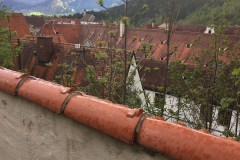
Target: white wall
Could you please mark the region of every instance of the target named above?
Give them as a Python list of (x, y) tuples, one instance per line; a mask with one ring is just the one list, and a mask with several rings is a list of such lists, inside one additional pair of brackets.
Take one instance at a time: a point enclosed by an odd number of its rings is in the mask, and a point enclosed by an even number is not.
[[(190, 104), (195, 106), (195, 108), (191, 107), (189, 107), (189, 109), (186, 107), (184, 107), (184, 109), (179, 110), (179, 115), (180, 121), (186, 121), (187, 118), (190, 122), (192, 122), (197, 119), (199, 119), (200, 111), (200, 107), (197, 106), (192, 103), (189, 102), (188, 106), (190, 106)], [(177, 112), (178, 108), (177, 106), (178, 102), (178, 98), (174, 96), (168, 95), (166, 96), (166, 100), (165, 109), (167, 110), (165, 113), (168, 120), (173, 122), (177, 120), (175, 119), (178, 117), (167, 117), (170, 115), (169, 112), (170, 109), (175, 112)], [(225, 129), (225, 127), (219, 124), (218, 123), (216, 120), (218, 116), (218, 110), (216, 106), (214, 109), (214, 116), (213, 116), (215, 120), (213, 123), (213, 130), (214, 128), (213, 134), (218, 135), (222, 135), (222, 133)], [(233, 111), (231, 122), (230, 130), (235, 133), (237, 115), (237, 111)], [(154, 101), (156, 92), (148, 90), (145, 90), (146, 95), (148, 95), (151, 103), (154, 104)], [(240, 132), (240, 117), (238, 117), (239, 119), (238, 132)], [(193, 126), (191, 124), (186, 122), (186, 124), (191, 127)], [(180, 100), (183, 101), (183, 99)]]
[(133, 81), (134, 85), (133, 84), (132, 89), (137, 91), (141, 94), (139, 94), (139, 98), (140, 98), (142, 102), (142, 106), (140, 107), (142, 107), (146, 105), (146, 101), (145, 96), (143, 90), (144, 92), (140, 78), (140, 76), (138, 71), (135, 57), (133, 55), (132, 62), (132, 66), (131, 64), (129, 69), (128, 76), (128, 80), (130, 76), (133, 75), (134, 71), (135, 73), (133, 79), (134, 83)]

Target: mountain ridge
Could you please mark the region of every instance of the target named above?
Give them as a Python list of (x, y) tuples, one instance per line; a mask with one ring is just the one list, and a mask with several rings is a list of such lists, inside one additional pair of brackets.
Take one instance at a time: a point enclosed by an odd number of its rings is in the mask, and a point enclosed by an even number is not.
[[(32, 0), (22, 1), (24, 0), (0, 0), (1, 3), (1, 1), (5, 4), (11, 7), (13, 11), (20, 12), (27, 14), (37, 12), (47, 15), (69, 14), (71, 14), (81, 12), (85, 9), (88, 10), (101, 10), (102, 8), (97, 4), (95, 0), (90, 1), (82, 0), (41, 0), (37, 2)], [(106, 7), (110, 7), (117, 4), (121, 4), (121, 0), (105, 0)]]

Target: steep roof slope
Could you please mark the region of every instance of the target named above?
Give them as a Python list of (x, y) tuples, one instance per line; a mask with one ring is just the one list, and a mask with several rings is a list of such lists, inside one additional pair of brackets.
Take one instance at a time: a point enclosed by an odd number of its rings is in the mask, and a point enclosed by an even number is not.
[(9, 17), (9, 22), (7, 18), (0, 21), (0, 25), (6, 27), (10, 27), (12, 31), (16, 32), (17, 33), (17, 37), (16, 35), (15, 39), (20, 39), (31, 35), (28, 25), (22, 13), (11, 13)]

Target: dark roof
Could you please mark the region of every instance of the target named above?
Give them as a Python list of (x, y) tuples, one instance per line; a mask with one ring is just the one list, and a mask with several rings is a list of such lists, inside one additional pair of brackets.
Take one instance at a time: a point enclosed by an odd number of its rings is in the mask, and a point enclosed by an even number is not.
[(146, 89), (158, 91), (159, 87), (162, 87), (164, 83), (164, 77), (166, 70), (166, 66), (165, 62), (153, 60), (148, 59), (144, 59), (139, 62), (139, 73), (143, 87), (144, 88)]
[(174, 26), (174, 30), (177, 31), (183, 31), (192, 32), (196, 32), (203, 33), (206, 29), (207, 27), (203, 25), (188, 25), (178, 24)]

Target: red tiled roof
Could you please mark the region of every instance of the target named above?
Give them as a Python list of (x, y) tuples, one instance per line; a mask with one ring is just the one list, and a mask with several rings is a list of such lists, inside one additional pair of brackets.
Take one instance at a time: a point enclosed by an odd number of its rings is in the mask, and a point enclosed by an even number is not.
[[(42, 52), (41, 53), (37, 53), (39, 52), (37, 45), (38, 44), (31, 41), (24, 44), (22, 55), (21, 53), (21, 64), (23, 64), (22, 69), (28, 69), (31, 75), (51, 81), (54, 80), (56, 75), (61, 75), (63, 71), (62, 70), (58, 65), (64, 63), (65, 61), (68, 65), (69, 64), (75, 60), (78, 64), (77, 70), (74, 76), (75, 83), (82, 86), (87, 84), (86, 83), (86, 78), (84, 75), (86, 65), (93, 65), (95, 68), (99, 62), (98, 62), (97, 58), (91, 56), (91, 52), (95, 52), (94, 51), (88, 50), (83, 51), (83, 49), (75, 49), (75, 47), (73, 44), (53, 43), (53, 48), (50, 57), (49, 61), (43, 64), (39, 61), (41, 57), (37, 56), (39, 55), (43, 55), (47, 54)], [(75, 52), (79, 54), (77, 59), (70, 54), (73, 52)], [(41, 48), (42, 51), (45, 51), (47, 49)], [(16, 66), (20, 67), (19, 66), (19, 65), (16, 61)], [(49, 66), (44, 65), (50, 62)], [(44, 62), (47, 59), (43, 59)]]
[(181, 25), (177, 24), (175, 25), (174, 26), (174, 30), (177, 31), (194, 32), (201, 33), (202, 33), (206, 30), (206, 26), (202, 25), (188, 25), (184, 24), (186, 25), (180, 24)]
[(80, 21), (85, 22), (94, 22), (95, 18), (96, 17), (92, 14), (85, 14), (80, 20)]
[[(199, 51), (207, 49), (212, 50), (209, 44), (211, 44), (211, 36), (213, 35), (203, 33), (206, 27), (202, 26), (186, 25), (175, 25), (174, 28), (173, 34), (171, 38), (171, 43), (170, 50), (174, 52), (169, 61), (174, 61), (178, 60), (188, 64), (194, 63), (192, 60), (193, 57), (200, 56)], [(72, 32), (71, 26), (57, 25), (56, 26), (55, 32), (59, 30), (60, 37), (64, 37), (62, 41), (69, 43), (77, 42), (83, 45), (85, 45), (86, 40), (92, 43), (91, 47), (97, 47), (100, 40), (106, 42), (102, 47), (107, 48), (107, 41), (117, 48), (124, 48), (124, 38), (119, 37), (119, 27), (115, 26), (109, 27), (98, 24), (96, 25), (81, 25), (81, 27), (78, 31), (78, 36), (74, 36), (74, 32)], [(152, 45), (151, 51), (154, 59), (159, 60), (165, 60), (167, 50), (166, 41), (167, 40), (166, 31), (162, 30), (150, 29), (137, 29), (129, 28), (128, 31), (127, 45), (127, 49), (135, 51), (137, 57), (141, 57), (145, 55), (141, 48), (144, 43), (148, 43)], [(54, 35), (53, 26), (46, 26), (44, 30), (44, 35)], [(227, 38), (237, 40), (231, 45), (237, 50), (236, 46), (239, 41), (236, 35), (227, 35)], [(113, 31), (116, 35), (108, 40), (107, 39), (109, 31)], [(235, 28), (236, 31), (238, 27), (229, 27), (229, 32)], [(66, 36), (64, 32), (65, 30), (68, 31), (68, 35), (74, 40)], [(230, 61), (225, 58), (222, 59), (225, 61)], [(201, 55), (203, 57), (200, 57), (204, 59), (204, 55)], [(67, 29), (63, 29), (66, 27)]]
[(8, 25), (8, 20), (6, 19), (4, 19), (0, 21), (0, 25), (3, 26), (7, 27), (10, 26), (11, 30), (17, 32), (17, 35), (15, 39), (21, 39), (31, 35), (28, 25), (23, 15), (24, 14), (18, 13), (12, 13), (11, 15), (10, 13), (9, 23)]
[(55, 17), (51, 18), (45, 18), (46, 23), (49, 24), (55, 23), (56, 25), (56, 23), (60, 24), (65, 23), (70, 23), (74, 22), (76, 24), (80, 24), (80, 19), (74, 18), (76, 19), (70, 18), (62, 18)]
[[(80, 25), (72, 24), (45, 24), (40, 32), (40, 35), (50, 35), (54, 37), (54, 41), (57, 42), (59, 42), (59, 39), (62, 43), (68, 42), (66, 43), (78, 44), (80, 39), (80, 31), (81, 27)], [(58, 38), (59, 37), (61, 38)], [(63, 39), (63, 42), (62, 41)]]

